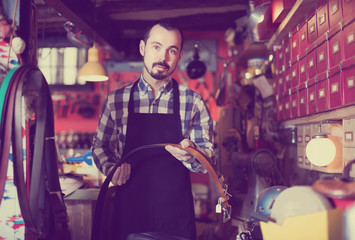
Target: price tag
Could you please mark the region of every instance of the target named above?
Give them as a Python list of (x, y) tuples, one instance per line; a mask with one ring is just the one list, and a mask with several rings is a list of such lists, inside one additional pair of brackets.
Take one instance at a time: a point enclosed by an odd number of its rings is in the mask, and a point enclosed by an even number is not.
[(216, 206), (216, 213), (221, 213), (222, 211), (221, 204), (218, 203)]

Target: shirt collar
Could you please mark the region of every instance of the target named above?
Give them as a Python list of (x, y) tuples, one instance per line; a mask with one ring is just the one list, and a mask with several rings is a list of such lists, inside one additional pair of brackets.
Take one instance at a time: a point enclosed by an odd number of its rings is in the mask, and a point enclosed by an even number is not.
[[(138, 84), (138, 90), (143, 93), (145, 94), (149, 91), (147, 90), (151, 90), (151, 88), (148, 83), (144, 80), (142, 75), (141, 74)], [(172, 77), (170, 80), (159, 88), (159, 92), (167, 93), (168, 92), (173, 89), (173, 82)]]

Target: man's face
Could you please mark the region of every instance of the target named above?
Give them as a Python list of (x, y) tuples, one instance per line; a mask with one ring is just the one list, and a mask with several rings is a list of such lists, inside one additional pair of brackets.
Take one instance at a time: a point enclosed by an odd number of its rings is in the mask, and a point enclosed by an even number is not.
[(175, 70), (180, 59), (182, 55), (181, 44), (181, 36), (178, 30), (168, 30), (164, 28), (159, 25), (155, 25), (151, 30), (149, 36), (146, 43), (142, 40), (140, 43), (140, 52), (144, 59), (144, 69), (143, 73), (147, 78), (147, 74), (156, 80), (168, 80), (172, 74)]

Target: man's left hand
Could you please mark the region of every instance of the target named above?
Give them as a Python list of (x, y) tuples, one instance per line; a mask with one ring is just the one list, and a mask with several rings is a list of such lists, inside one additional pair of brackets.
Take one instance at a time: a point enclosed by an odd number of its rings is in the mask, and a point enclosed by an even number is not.
[[(193, 157), (190, 153), (177, 147), (174, 147), (169, 145), (164, 148), (169, 152), (177, 159), (181, 161), (188, 161), (192, 159)], [(180, 144), (182, 148), (194, 147), (194, 143), (192, 142), (188, 139), (185, 139), (181, 141)]]

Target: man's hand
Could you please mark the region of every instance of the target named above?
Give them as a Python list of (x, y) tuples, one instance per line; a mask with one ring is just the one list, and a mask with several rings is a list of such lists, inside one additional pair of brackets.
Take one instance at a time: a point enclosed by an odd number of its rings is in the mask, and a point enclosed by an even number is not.
[(113, 175), (112, 179), (111, 181), (113, 185), (117, 185), (120, 186), (124, 184), (129, 180), (131, 172), (131, 165), (127, 163), (123, 163), (122, 165), (118, 167)]
[[(174, 147), (169, 145), (164, 148), (169, 152), (177, 159), (181, 161), (188, 161), (192, 159), (193, 157), (190, 153), (177, 147)], [(180, 142), (181, 147), (184, 148), (190, 147), (194, 147), (194, 144), (189, 139), (185, 139)]]

